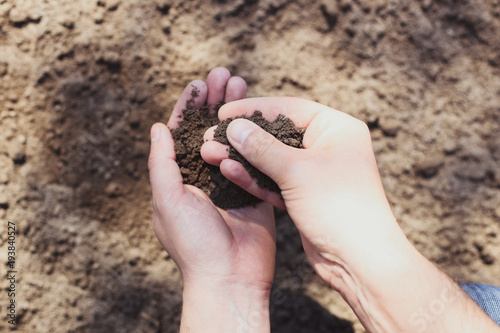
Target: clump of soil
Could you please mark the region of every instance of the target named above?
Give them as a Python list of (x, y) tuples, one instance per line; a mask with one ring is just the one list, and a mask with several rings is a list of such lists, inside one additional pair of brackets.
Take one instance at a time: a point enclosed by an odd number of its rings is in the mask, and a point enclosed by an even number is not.
[[(223, 103), (216, 106), (215, 113), (210, 112), (211, 108), (208, 104), (197, 108), (193, 106), (193, 99), (186, 102), (186, 107), (183, 111), (183, 120), (179, 122), (179, 127), (172, 130), (172, 136), (175, 142), (176, 160), (179, 166), (185, 184), (193, 185), (203, 190), (210, 198), (215, 205), (223, 209), (237, 208), (257, 204), (261, 200), (247, 192), (224, 177), (218, 167), (206, 163), (201, 157), (200, 150), (203, 143), (203, 136), (206, 130), (214, 125), (218, 125), (214, 137), (216, 141), (229, 145), (229, 157), (242, 163), (252, 177), (256, 178), (258, 186), (279, 193), (280, 189), (274, 181), (254, 167), (239, 154), (229, 143), (226, 136), (227, 127), (233, 118), (220, 122), (216, 114)], [(275, 121), (271, 122), (264, 119), (260, 111), (255, 111), (251, 117), (240, 117), (251, 120), (284, 143), (294, 147), (301, 148), (304, 129), (296, 127), (291, 120), (280, 114)], [(194, 89), (191, 96), (196, 97), (198, 92)]]
[[(305, 129), (303, 128), (296, 127), (292, 121), (283, 115), (279, 115), (272, 123), (262, 117), (262, 112), (256, 110), (252, 116), (248, 117), (236, 117), (236, 119), (241, 118), (247, 119), (255, 123), (282, 142), (290, 146), (297, 148), (303, 148), (302, 142)], [(256, 179), (257, 183), (261, 188), (265, 188), (275, 192), (280, 193), (280, 189), (276, 183), (269, 177), (256, 168), (251, 164), (234, 148), (230, 144), (227, 138), (227, 128), (233, 119), (229, 118), (219, 124), (215, 132), (214, 137), (215, 141), (216, 141), (229, 145), (229, 158), (233, 159), (241, 163), (253, 178)]]
[[(183, 120), (179, 122), (179, 127), (171, 130), (175, 144), (176, 160), (179, 166), (185, 184), (193, 185), (204, 191), (210, 198), (215, 205), (223, 209), (237, 208), (257, 204), (261, 200), (250, 194), (224, 177), (218, 167), (209, 164), (204, 161), (200, 154), (200, 150), (203, 143), (203, 135), (207, 129), (219, 123), (217, 113), (220, 107), (223, 103), (215, 107), (215, 113), (211, 113), (209, 104), (201, 107), (194, 107), (190, 99), (186, 105), (186, 109), (183, 110)], [(192, 95), (194, 97), (198, 96), (196, 90), (193, 90)]]

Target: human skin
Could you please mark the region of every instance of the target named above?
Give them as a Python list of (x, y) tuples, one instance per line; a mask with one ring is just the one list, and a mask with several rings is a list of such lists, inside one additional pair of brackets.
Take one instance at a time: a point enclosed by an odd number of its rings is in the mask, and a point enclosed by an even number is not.
[(200, 91), (194, 102), (195, 107), (205, 104), (215, 105), (224, 100), (228, 102), (244, 98), (246, 93), (246, 82), (238, 77), (231, 77), (229, 71), (223, 68), (216, 68), (208, 74), (207, 83), (198, 80), (190, 83), (183, 92), (174, 109), (167, 126), (160, 123), (154, 125), (151, 130), (151, 150), (148, 163), (153, 197), (153, 228), (160, 242), (178, 266), (182, 275), (184, 285), (182, 314), (180, 332), (270, 332), (269, 305), (270, 291), (274, 275), (275, 255), (276, 250), (274, 217), (271, 204), (263, 202), (255, 206), (225, 211), (215, 207), (207, 196), (198, 188), (183, 184), (179, 168), (175, 161), (174, 143), (169, 128), (176, 128), (187, 100), (191, 99), (191, 93), (194, 86)]
[(407, 239), (400, 228), (386, 198), (373, 152), (369, 130), (364, 123), (343, 113), (313, 102), (295, 98), (268, 98), (246, 99), (224, 105), (219, 111), (220, 120), (241, 115), (249, 116), (258, 109), (271, 122), (279, 113), (287, 116), (298, 126), (307, 128), (303, 142), (304, 150), (286, 146), (248, 120), (236, 118), (227, 129), (229, 142), (252, 164), (273, 179), (280, 187), (282, 197), (258, 187), (240, 163), (228, 159), (226, 147), (212, 140), (213, 128), (204, 135), (208, 141), (202, 148), (202, 156), (207, 162), (219, 166), (224, 176), (256, 196), (288, 211), (300, 233), (305, 251), (314, 269), (322, 279), (343, 296), (368, 332), (500, 332), (500, 328), (447, 276), (420, 254)]

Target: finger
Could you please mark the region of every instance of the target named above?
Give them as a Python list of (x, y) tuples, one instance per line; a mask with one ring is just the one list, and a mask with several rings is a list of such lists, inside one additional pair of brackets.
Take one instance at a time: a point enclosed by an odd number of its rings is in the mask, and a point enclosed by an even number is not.
[(208, 95), (207, 100), (207, 104), (211, 106), (215, 106), (224, 100), (226, 91), (226, 87), (229, 80), (231, 76), (229, 71), (225, 68), (221, 67), (217, 67), (210, 71), (207, 77)]
[(279, 193), (274, 192), (259, 187), (256, 182), (249, 174), (242, 164), (234, 160), (228, 159), (223, 159), (220, 164), (220, 168), (221, 172), (225, 177), (251, 194), (269, 203), (278, 208), (282, 209), (286, 209), (284, 202)]
[(293, 165), (293, 161), (302, 150), (293, 148), (284, 144), (252, 122), (245, 119), (235, 119), (229, 125), (227, 129), (227, 136), (230, 143), (246, 160), (258, 169), (271, 178), (283, 189), (281, 185), (285, 185), (286, 169), (291, 165)]
[(245, 81), (242, 77), (232, 76), (227, 83), (225, 95), (225, 102), (227, 103), (238, 100), (246, 98), (246, 94), (247, 86)]
[[(184, 191), (183, 180), (178, 166), (175, 160), (174, 142), (168, 129), (164, 124), (158, 123), (151, 128), (151, 147), (148, 164), (150, 179), (153, 195), (153, 203), (155, 208), (162, 207), (174, 203), (175, 198), (181, 198), (181, 192)], [(163, 209), (154, 209), (161, 212)]]
[(182, 111), (187, 108), (186, 107), (187, 102), (192, 100), (193, 102), (192, 106), (197, 107), (204, 105), (207, 98), (208, 91), (207, 86), (203, 81), (199, 80), (195, 80), (188, 84), (182, 93), (177, 102), (168, 121), (167, 126), (171, 129), (178, 127), (178, 122), (183, 120), (183, 115)]
[(211, 127), (206, 130), (203, 138), (204, 142), (211, 141), (214, 139), (215, 129), (216, 131), (217, 126), (218, 125)]
[(219, 118), (221, 121), (243, 115), (250, 116), (257, 110), (261, 111), (266, 119), (270, 121), (274, 120), (280, 114), (284, 115), (293, 121), (296, 126), (301, 127), (307, 127), (317, 114), (323, 111), (328, 110), (332, 111), (332, 109), (320, 104), (307, 100), (291, 97), (266, 97), (262, 98), (249, 98), (236, 101), (223, 105), (219, 111)]
[(222, 160), (229, 158), (229, 150), (228, 146), (214, 141), (208, 141), (203, 144), (201, 148), (200, 153), (203, 159), (208, 163), (217, 166), (219, 166)]

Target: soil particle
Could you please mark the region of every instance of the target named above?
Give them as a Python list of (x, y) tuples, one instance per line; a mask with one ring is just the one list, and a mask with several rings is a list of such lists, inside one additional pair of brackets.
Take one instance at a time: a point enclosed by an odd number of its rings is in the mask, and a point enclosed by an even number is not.
[(8, 197), (6, 193), (2, 193), (1, 195), (0, 193), (0, 209), (7, 210), (9, 207), (9, 202)]
[(105, 191), (106, 195), (111, 198), (113, 198), (117, 197), (121, 195), (121, 187), (118, 183), (114, 182), (111, 182), (106, 186)]
[(339, 10), (338, 5), (336, 1), (328, 0), (322, 0), (321, 3), (320, 7), (323, 14), (330, 28), (332, 28), (336, 25), (339, 12)]
[(4, 62), (0, 62), (0, 77), (1, 77), (5, 76), (8, 72), (8, 63)]
[(15, 153), (15, 155), (13, 157), (13, 161), (15, 165), (23, 165), (26, 161), (26, 156), (24, 152), (18, 151), (20, 152)]
[(444, 164), (443, 159), (442, 157), (431, 157), (427, 159), (416, 165), (416, 174), (421, 177), (424, 178), (431, 178), (435, 176), (443, 165)]

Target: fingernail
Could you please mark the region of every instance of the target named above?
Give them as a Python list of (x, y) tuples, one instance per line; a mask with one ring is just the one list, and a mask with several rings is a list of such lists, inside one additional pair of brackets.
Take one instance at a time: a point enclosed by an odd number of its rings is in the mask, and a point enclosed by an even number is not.
[(160, 137), (161, 129), (159, 124), (154, 124), (152, 128), (151, 129), (151, 142), (153, 142), (157, 141)]
[(234, 120), (231, 125), (228, 129), (228, 133), (231, 137), (235, 141), (240, 144), (243, 144), (247, 138), (254, 130), (253, 126), (246, 120)]

